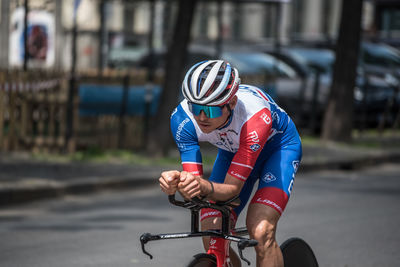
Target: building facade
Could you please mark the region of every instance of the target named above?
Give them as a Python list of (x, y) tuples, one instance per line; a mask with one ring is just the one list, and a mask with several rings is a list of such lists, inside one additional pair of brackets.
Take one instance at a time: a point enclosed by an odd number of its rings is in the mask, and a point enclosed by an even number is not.
[[(28, 51), (30, 58), (28, 66), (66, 70), (71, 67), (72, 36), (75, 16), (77, 25), (77, 68), (81, 70), (90, 68), (107, 67), (107, 61), (113, 49), (128, 47), (140, 49), (149, 46), (149, 41), (154, 49), (162, 49), (168, 43), (175, 15), (177, 10), (176, 1), (168, 0), (141, 1), (107, 0), (94, 1), (90, 0), (28, 0), (29, 5), (28, 26), (29, 31), (28, 38), (30, 46)], [(285, 0), (278, 4), (274, 1), (230, 1), (198, 1), (192, 31), (192, 42), (212, 42), (219, 38), (225, 43), (235, 42), (272, 43), (278, 42), (286, 44), (301, 40), (335, 40), (338, 30), (342, 0)], [(0, 4), (0, 68), (20, 68), (23, 54), (23, 17), (25, 0), (3, 0)], [(399, 39), (400, 25), (400, 9), (398, 1), (365, 1), (363, 13), (363, 30), (368, 33), (378, 32)]]

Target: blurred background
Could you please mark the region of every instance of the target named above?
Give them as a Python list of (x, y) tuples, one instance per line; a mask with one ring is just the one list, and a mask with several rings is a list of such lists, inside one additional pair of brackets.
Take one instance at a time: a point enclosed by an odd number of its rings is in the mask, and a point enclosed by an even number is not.
[[(187, 68), (196, 62), (206, 59), (223, 58), (237, 67), (244, 83), (256, 85), (270, 94), (295, 121), (301, 133), (335, 141), (348, 141), (354, 138), (354, 128), (360, 134), (371, 128), (381, 133), (386, 129), (398, 130), (400, 119), (399, 105), (400, 45), (400, 2), (393, 0), (344, 1), (338, 0), (296, 0), (190, 1), (154, 0), (140, 1), (118, 0), (2, 0), (0, 6), (0, 104), (0, 151), (24, 150), (31, 151), (72, 152), (91, 148), (148, 151), (165, 154), (171, 146), (168, 117), (171, 111), (181, 98), (180, 83)], [(329, 111), (339, 118), (339, 122), (332, 122), (332, 116), (327, 115), (329, 107), (336, 101), (337, 110)], [(337, 125), (339, 134), (333, 135), (329, 125)]]
[[(255, 85), (271, 95), (296, 123), (302, 139), (303, 156), (290, 201), (280, 223), (277, 239), (280, 244), (289, 237), (298, 236), (307, 241), (313, 249), (321, 266), (397, 266), (399, 262), (400, 222), (400, 66), (400, 0), (162, 0), (0, 0), (0, 235), (0, 264), (7, 267), (102, 266), (178, 266), (203, 249), (199, 239), (155, 242), (147, 247), (156, 258), (152, 260), (142, 253), (138, 237), (145, 232), (174, 233), (190, 229), (188, 212), (170, 206), (158, 183), (159, 174), (166, 169), (181, 169), (179, 154), (170, 134), (169, 116), (182, 98), (180, 91), (183, 77), (189, 66), (201, 60), (223, 58), (238, 68), (243, 83)], [(204, 176), (209, 177), (216, 154), (216, 148), (201, 143)], [(244, 254), (255, 265), (255, 252), (249, 248)], [(238, 226), (245, 226), (245, 216), (240, 216)]]

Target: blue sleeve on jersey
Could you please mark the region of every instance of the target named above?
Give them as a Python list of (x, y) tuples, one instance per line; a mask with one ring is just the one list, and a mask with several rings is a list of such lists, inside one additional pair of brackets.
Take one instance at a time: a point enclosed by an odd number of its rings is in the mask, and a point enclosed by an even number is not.
[(194, 162), (201, 163), (202, 161), (198, 140), (194, 124), (186, 113), (180, 104), (174, 111), (171, 116), (170, 125), (171, 123), (171, 131), (180, 153), (182, 162)]
[(219, 183), (223, 183), (224, 181), (229, 168), (232, 160), (235, 154), (235, 153), (230, 152), (222, 149), (218, 149), (218, 153), (215, 161), (213, 167), (211, 175), (209, 179), (211, 181)]

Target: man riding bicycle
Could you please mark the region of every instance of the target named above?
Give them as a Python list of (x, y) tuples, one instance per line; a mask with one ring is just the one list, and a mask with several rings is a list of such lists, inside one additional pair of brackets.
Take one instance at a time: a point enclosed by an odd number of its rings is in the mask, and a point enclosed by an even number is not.
[[(187, 72), (182, 85), (184, 99), (171, 114), (171, 127), (173, 136), (180, 152), (183, 171), (172, 170), (163, 172), (159, 180), (161, 189), (170, 196), (178, 190), (184, 198), (189, 199), (195, 197), (206, 198), (213, 201), (225, 201), (239, 195), (241, 202), (239, 206), (233, 210), (232, 227), (249, 199), (256, 181), (259, 181), (257, 190), (250, 203), (247, 213), (246, 224), (250, 237), (258, 241), (256, 248), (257, 266), (283, 266), (282, 253), (276, 241), (275, 236), (278, 221), (288, 201), (293, 186), (294, 178), (300, 162), (302, 153), (300, 137), (292, 120), (273, 100), (270, 96), (255, 86), (241, 85), (238, 71), (227, 62), (222, 60), (210, 60), (197, 63)], [(203, 178), (202, 161), (199, 144), (202, 140), (209, 142), (218, 148), (218, 154), (209, 180)], [(214, 210), (202, 209), (201, 214), (201, 225), (203, 230), (219, 228), (221, 214)], [(231, 248), (230, 255), (233, 266), (240, 266), (240, 260)], [(206, 251), (209, 245), (209, 237), (204, 237), (203, 241)]]

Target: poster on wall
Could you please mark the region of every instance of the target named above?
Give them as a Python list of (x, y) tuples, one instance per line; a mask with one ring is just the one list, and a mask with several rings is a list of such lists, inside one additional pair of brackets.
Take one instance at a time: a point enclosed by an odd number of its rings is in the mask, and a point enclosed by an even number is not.
[[(54, 17), (53, 14), (42, 10), (30, 10), (28, 16), (27, 44), (28, 62), (29, 66), (42, 67), (52, 67), (54, 64), (55, 54), (55, 50), (54, 46), (55, 40)], [(24, 41), (24, 8), (18, 8), (11, 14), (10, 23), (11, 30), (10, 35), (10, 46), (9, 61), (11, 66), (19, 67), (23, 65), (25, 52)]]

